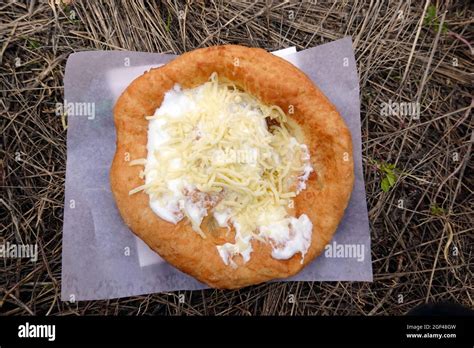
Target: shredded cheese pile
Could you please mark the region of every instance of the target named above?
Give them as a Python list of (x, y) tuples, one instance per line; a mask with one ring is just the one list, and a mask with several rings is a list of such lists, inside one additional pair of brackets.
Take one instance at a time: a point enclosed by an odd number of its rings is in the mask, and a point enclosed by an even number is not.
[[(294, 235), (299, 220), (288, 215), (286, 208), (291, 205), (291, 201), (305, 186), (305, 182), (312, 170), (306, 145), (300, 143), (291, 135), (286, 114), (278, 106), (267, 106), (251, 95), (241, 90), (231, 83), (220, 81), (214, 72), (209, 81), (193, 89), (181, 90), (178, 85), (166, 95), (163, 103), (174, 96), (173, 103), (168, 102), (169, 107), (157, 109), (155, 115), (147, 117), (150, 122), (150, 132), (153, 124), (155, 139), (149, 134), (147, 159), (134, 160), (131, 165), (146, 165), (141, 176), (146, 178), (145, 184), (132, 190), (130, 195), (143, 190), (150, 195), (150, 204), (155, 203), (157, 215), (175, 224), (184, 217), (188, 218), (194, 230), (205, 238), (201, 225), (203, 219), (210, 211), (219, 227), (229, 227), (231, 222), (236, 232), (235, 242), (216, 247), (224, 262), (234, 266), (233, 257), (239, 253), (245, 262), (249, 260), (252, 249), (250, 243), (252, 238), (272, 243), (276, 256)], [(310, 243), (307, 231), (298, 248), (303, 257)]]

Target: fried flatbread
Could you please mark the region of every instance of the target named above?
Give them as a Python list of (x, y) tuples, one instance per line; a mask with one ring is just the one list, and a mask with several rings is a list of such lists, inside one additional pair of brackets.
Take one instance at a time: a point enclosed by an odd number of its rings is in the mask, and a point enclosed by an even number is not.
[[(238, 288), (274, 279), (293, 276), (320, 254), (335, 232), (350, 198), (354, 179), (351, 136), (347, 127), (336, 109), (304, 73), (288, 62), (261, 49), (232, 45), (199, 49), (186, 53), (159, 68), (150, 70), (132, 82), (119, 98), (114, 109), (114, 118), (117, 135), (117, 147), (110, 173), (111, 185), (117, 206), (123, 219), (130, 229), (152, 249), (170, 263), (182, 271), (215, 288)], [(148, 193), (142, 192), (129, 196), (129, 191), (145, 183), (139, 176), (141, 168), (129, 165), (128, 159), (143, 158), (147, 156), (147, 136), (148, 122), (144, 116), (152, 115), (161, 104), (166, 92), (178, 83), (184, 89), (198, 86), (206, 82), (213, 72), (235, 84), (267, 105), (277, 105), (283, 110), (293, 110), (286, 115), (298, 124), (310, 153), (313, 169), (305, 189), (294, 200), (294, 215), (307, 214), (313, 224), (312, 241), (302, 263), (300, 253), (287, 260), (279, 260), (271, 257), (271, 245), (252, 239), (253, 252), (249, 261), (234, 268), (224, 264), (215, 246), (234, 241), (234, 233), (225, 233), (226, 229), (207, 228), (206, 239), (196, 233), (185, 219), (175, 225), (159, 218), (150, 208)]]

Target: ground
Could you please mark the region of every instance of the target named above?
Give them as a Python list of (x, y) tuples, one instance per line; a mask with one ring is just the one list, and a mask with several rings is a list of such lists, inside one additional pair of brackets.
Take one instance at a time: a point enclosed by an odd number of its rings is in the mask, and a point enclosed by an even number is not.
[[(158, 2), (126, 1), (77, 1), (69, 5), (51, 1), (5, 1), (0, 4), (0, 125), (2, 137), (0, 218), (2, 242), (38, 244), (40, 255), (36, 264), (24, 259), (4, 259), (0, 261), (0, 311), (6, 314), (69, 315), (91, 314), (286, 315), (310, 314), (329, 315), (385, 315), (404, 314), (417, 305), (427, 302), (451, 301), (473, 307), (473, 251), (472, 164), (469, 160), (473, 141), (472, 118), (472, 69), (473, 9), (468, 1), (409, 2), (405, 1), (337, 1), (231, 1)], [(65, 120), (55, 115), (55, 105), (63, 99), (64, 68), (69, 53), (87, 50), (130, 50), (179, 54), (194, 48), (227, 43), (241, 44), (273, 50), (293, 46), (300, 50), (348, 36), (352, 36), (360, 79), (364, 171), (371, 229), (374, 282), (313, 282), (264, 284), (235, 291), (212, 290), (155, 294), (114, 300), (71, 303), (60, 301), (61, 255), (66, 149)], [(419, 105), (420, 113), (384, 115), (383, 108), (392, 102)], [(184, 294), (184, 303), (179, 303), (180, 294)]]

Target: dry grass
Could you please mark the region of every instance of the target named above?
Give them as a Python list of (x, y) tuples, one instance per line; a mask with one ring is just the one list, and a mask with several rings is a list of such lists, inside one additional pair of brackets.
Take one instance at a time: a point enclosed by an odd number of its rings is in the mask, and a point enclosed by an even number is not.
[[(423, 23), (427, 6), (416, 1), (335, 2), (243, 1), (196, 1), (187, 5), (176, 0), (153, 4), (143, 1), (81, 1), (68, 8), (39, 1), (0, 3), (1, 119), (2, 140), (1, 157), (1, 233), (5, 241), (38, 244), (41, 253), (36, 265), (24, 259), (2, 259), (0, 278), (0, 311), (6, 314), (131, 314), (287, 315), (294, 314), (402, 314), (419, 304), (429, 301), (452, 301), (473, 307), (473, 252), (472, 165), (469, 161), (473, 141), (471, 80), (472, 54), (466, 42), (472, 42), (473, 11), (466, 1), (438, 1), (438, 18), (449, 30), (445, 32)], [(116, 300), (67, 303), (60, 301), (61, 239), (66, 151), (66, 133), (59, 118), (54, 115), (54, 104), (62, 100), (64, 66), (69, 53), (84, 50), (107, 49), (178, 53), (201, 46), (235, 43), (261, 47), (271, 50), (294, 45), (302, 49), (340, 38), (352, 35), (360, 75), (364, 166), (372, 237), (372, 252), (375, 282), (371, 283), (343, 282), (286, 283), (265, 284), (236, 291), (205, 290), (185, 293), (185, 304), (179, 304), (178, 293), (156, 294)], [(390, 101), (421, 102), (421, 116), (418, 121), (407, 117), (380, 117), (380, 103)], [(393, 188), (385, 194), (380, 188), (380, 162), (395, 163), (399, 174)], [(290, 303), (289, 294), (295, 295), (296, 303)], [(397, 207), (401, 198), (405, 208)]]

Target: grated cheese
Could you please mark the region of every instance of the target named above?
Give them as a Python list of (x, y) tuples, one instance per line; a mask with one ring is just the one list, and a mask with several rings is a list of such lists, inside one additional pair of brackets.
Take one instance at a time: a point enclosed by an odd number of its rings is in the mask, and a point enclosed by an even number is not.
[[(162, 104), (155, 114), (145, 118), (149, 121), (147, 158), (131, 161), (129, 165), (141, 165), (145, 167), (141, 175), (145, 177), (145, 184), (130, 191), (130, 195), (144, 190), (150, 197), (150, 206), (157, 215), (169, 222), (176, 223), (185, 217), (190, 222), (193, 229), (205, 239), (205, 234), (200, 225), (210, 211), (220, 227), (235, 227), (235, 242), (217, 246), (217, 250), (224, 263), (234, 267), (238, 267), (233, 258), (239, 254), (245, 263), (250, 259), (253, 238), (270, 243), (273, 248), (272, 257), (286, 259), (299, 252), (303, 258), (310, 244), (312, 225), (305, 213), (298, 218), (289, 216), (286, 208), (297, 194), (306, 187), (306, 182), (312, 170), (307, 146), (299, 143), (290, 133), (287, 117), (281, 107), (265, 105), (252, 95), (242, 91), (231, 83), (219, 81), (217, 74), (213, 73), (207, 83), (192, 89), (183, 90), (177, 85), (166, 94)], [(267, 119), (275, 120), (276, 124), (268, 128)], [(212, 202), (212, 206), (206, 206), (205, 200)]]

